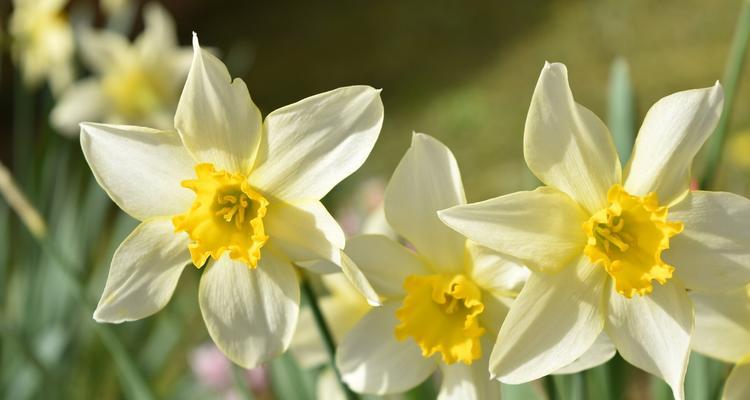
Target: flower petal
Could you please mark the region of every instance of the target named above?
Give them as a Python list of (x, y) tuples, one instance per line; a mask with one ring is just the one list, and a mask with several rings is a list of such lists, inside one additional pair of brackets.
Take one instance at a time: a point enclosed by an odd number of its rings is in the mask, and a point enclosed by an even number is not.
[[(437, 400), (473, 400), (496, 399), (500, 399), (500, 385), (497, 381), (491, 380), (488, 370), (489, 351), (483, 350), (483, 356), (470, 365), (466, 365), (462, 363), (455, 363), (450, 365), (440, 364), (443, 377)], [(490, 340), (483, 340), (482, 345), (483, 349), (489, 349), (492, 344)]]
[(604, 364), (616, 355), (616, 349), (614, 345), (609, 339), (605, 332), (599, 335), (599, 336), (591, 347), (580, 357), (570, 364), (554, 372), (556, 374), (573, 374)]
[(611, 135), (604, 124), (594, 113), (575, 102), (569, 86), (566, 66), (556, 63), (552, 64), (546, 63), (542, 71), (532, 98), (524, 132), (524, 156), (529, 167), (541, 181), (569, 195), (591, 213), (603, 208), (606, 203), (606, 195), (609, 188), (621, 180), (621, 167)]
[(140, 319), (150, 316), (163, 308), (171, 298), (181, 274), (190, 261), (190, 255), (188, 251), (188, 237), (183, 233), (175, 234), (171, 221), (167, 219), (155, 219), (142, 223), (123, 241), (114, 254), (104, 290), (93, 317), (98, 322), (118, 323)]
[(179, 136), (174, 132), (160, 131), (148, 128), (129, 126), (81, 123), (81, 146), (85, 157), (97, 181), (115, 203), (128, 214), (141, 221), (154, 217), (174, 215), (186, 211), (190, 206), (195, 196), (190, 190), (181, 187), (181, 182), (194, 177), (194, 162), (182, 145)]
[(191, 67), (176, 111), (174, 124), (187, 148), (199, 161), (212, 163), (219, 169), (246, 174), (250, 172), (257, 154), (262, 134), (262, 118), (259, 110), (252, 101), (245, 83), (239, 77), (233, 81), (225, 65), (217, 58), (201, 48), (195, 34), (193, 40), (194, 55)]
[(442, 143), (428, 135), (416, 133), (412, 137), (412, 143), (396, 169), (386, 189), (384, 203), (386, 218), (395, 231), (413, 244), (419, 254), (430, 262), (431, 266), (439, 272), (454, 273), (461, 270), (465, 253), (465, 238), (443, 224), (436, 215), (439, 210), (466, 203), (464, 192), (457, 163), (451, 151)]
[(571, 363), (580, 357), (592, 346), (604, 327), (604, 289), (607, 281), (604, 269), (599, 266), (591, 264), (587, 258), (581, 256), (578, 260), (555, 274), (533, 273), (513, 305), (501, 328), (490, 359), (490, 372), (504, 383), (515, 384), (527, 382), (547, 375)]
[(403, 296), (405, 292), (403, 286), (405, 280), (408, 276), (417, 275), (427, 275), (431, 273), (419, 258), (412, 251), (381, 235), (359, 235), (348, 240), (345, 251), (357, 265), (379, 295), (385, 297)]
[(750, 363), (743, 363), (735, 366), (731, 372), (725, 383), (722, 400), (744, 400), (750, 398)]
[(293, 204), (284, 202), (280, 200), (272, 200), (264, 221), (266, 232), (270, 239), (270, 243), (277, 248), (293, 261), (311, 261), (321, 259), (328, 260), (340, 266), (340, 251), (344, 248), (346, 239), (341, 228), (320, 201), (311, 201)]
[(670, 386), (676, 399), (684, 399), (684, 379), (687, 367), (691, 334), (693, 330), (693, 306), (684, 288), (673, 279), (662, 285), (656, 285), (650, 295), (638, 296), (629, 299), (616, 292), (613, 287), (610, 291), (608, 320), (605, 329), (623, 358), (633, 365), (661, 378)]
[(349, 86), (312, 96), (274, 111), (267, 116), (263, 127), (266, 140), (261, 146), (256, 166), (250, 178), (251, 182), (262, 190), (289, 201), (300, 200), (319, 200), (343, 179), (358, 169), (369, 155), (379, 134), (383, 119), (383, 107), (380, 97), (380, 91), (367, 86)]
[(300, 295), (296, 274), (291, 264), (279, 258), (270, 251), (264, 251), (257, 269), (252, 269), (243, 263), (231, 259), (226, 255), (219, 260), (209, 265), (201, 278), (199, 290), (199, 301), (201, 310), (208, 332), (215, 343), (230, 360), (245, 368), (252, 368), (283, 353), (290, 344), (298, 318)]
[(679, 92), (666, 97), (654, 104), (648, 112), (638, 134), (631, 159), (626, 170), (625, 189), (631, 194), (642, 196), (650, 192), (657, 192), (661, 204), (671, 204), (686, 194), (689, 190), (690, 170), (693, 158), (714, 129), (719, 119), (723, 105), (723, 89), (718, 82), (713, 87)]
[(303, 307), (300, 311), (297, 325), (289, 350), (301, 367), (307, 369), (315, 368), (324, 365), (328, 362), (328, 355), (324, 343), (321, 338), (311, 310)]
[(728, 193), (695, 191), (669, 211), (669, 219), (684, 222), (684, 231), (670, 239), (670, 249), (665, 252), (665, 258), (668, 263), (675, 266), (677, 274), (687, 288), (701, 290), (724, 290), (741, 287), (750, 283), (750, 230), (747, 226), (750, 216), (750, 200), (738, 195)]
[(80, 52), (84, 63), (88, 68), (101, 75), (114, 68), (127, 62), (129, 57), (133, 55), (130, 44), (125, 36), (106, 30), (101, 30), (83, 29), (80, 36)]
[(691, 345), (695, 351), (729, 363), (735, 363), (750, 354), (750, 293), (744, 288), (732, 290), (733, 291), (708, 293), (694, 292), (690, 293), (690, 297), (694, 304), (695, 310), (695, 331)]
[(449, 226), (479, 244), (504, 254), (514, 257), (533, 270), (549, 272), (560, 270), (581, 254), (586, 242), (586, 236), (581, 227), (587, 217), (581, 208), (565, 194), (549, 187), (541, 187), (531, 192), (518, 192), (485, 201), (451, 208), (438, 213), (441, 220)]
[(341, 372), (343, 381), (355, 391), (360, 393), (381, 395), (403, 392), (419, 384), (429, 377), (437, 366), (435, 360), (423, 357), (417, 344), (412, 340), (398, 341), (395, 336), (395, 328), (398, 323), (395, 313), (401, 302), (392, 301), (370, 311), (344, 338), (337, 351), (336, 364)]
[(135, 40), (135, 47), (139, 54), (143, 62), (150, 66), (158, 67), (157, 63), (161, 60), (166, 61), (175, 52), (179, 50), (178, 45), (176, 29), (174, 21), (167, 10), (163, 6), (158, 3), (146, 3), (143, 10), (144, 30)]
[(98, 80), (94, 78), (86, 78), (67, 88), (61, 95), (51, 112), (50, 117), (51, 122), (55, 129), (68, 136), (75, 136), (80, 130), (79, 124), (84, 121), (101, 120), (104, 116), (107, 99), (105, 97)]
[(509, 258), (487, 248), (470, 241), (467, 244), (472, 260), (471, 276), (473, 281), (483, 289), (497, 295), (502, 295), (510, 297), (514, 297), (518, 294), (531, 273), (529, 269), (518, 263), (509, 259)]

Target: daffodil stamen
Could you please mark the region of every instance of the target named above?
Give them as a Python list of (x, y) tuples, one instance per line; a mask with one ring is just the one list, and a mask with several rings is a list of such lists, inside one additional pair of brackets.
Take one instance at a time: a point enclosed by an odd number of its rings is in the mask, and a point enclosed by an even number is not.
[(476, 285), (463, 275), (448, 276), (442, 275), (430, 275), (426, 276), (409, 276), (404, 284), (407, 294), (401, 307), (395, 313), (401, 323), (395, 329), (396, 339), (403, 340), (409, 337), (413, 338), (421, 348), (423, 356), (428, 357), (437, 352), (441, 353), (444, 362), (450, 364), (460, 361), (468, 365), (481, 356), (481, 348), (479, 340), (486, 330), (479, 325), (478, 317), (484, 310), (484, 305), (481, 300), (481, 292)]
[(186, 231), (193, 242), (189, 246), (193, 263), (197, 267), (201, 267), (209, 256), (218, 260), (225, 251), (229, 251), (230, 257), (245, 262), (250, 268), (255, 268), (260, 258), (260, 250), (269, 237), (265, 235), (263, 220), (269, 203), (262, 195), (252, 189), (245, 176), (224, 171), (217, 171), (212, 164), (205, 163), (195, 166), (197, 179), (183, 181), (181, 185), (196, 192), (196, 198), (190, 210), (184, 214), (173, 217), (174, 231)]
[(588, 238), (584, 252), (593, 262), (602, 264), (614, 281), (617, 292), (629, 298), (635, 294), (644, 295), (653, 291), (652, 280), (662, 284), (672, 277), (674, 267), (665, 263), (661, 258), (662, 251), (669, 248), (669, 239), (683, 231), (683, 224), (679, 222), (668, 222), (666, 218), (668, 213), (667, 207), (660, 206), (655, 192), (642, 197), (634, 196), (626, 192), (621, 185), (613, 185), (608, 192), (608, 206), (592, 215), (582, 226)]

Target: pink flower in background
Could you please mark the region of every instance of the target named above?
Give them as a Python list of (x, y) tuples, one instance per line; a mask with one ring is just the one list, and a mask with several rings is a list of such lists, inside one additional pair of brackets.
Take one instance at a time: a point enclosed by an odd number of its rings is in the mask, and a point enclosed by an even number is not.
[[(221, 394), (224, 399), (228, 400), (232, 400), (241, 398), (235, 390), (231, 361), (212, 343), (208, 342), (194, 349), (190, 355), (189, 363), (193, 373), (201, 384), (206, 387)], [(261, 395), (268, 392), (269, 386), (268, 374), (264, 367), (259, 367), (243, 371), (248, 386), (253, 393), (257, 395)]]

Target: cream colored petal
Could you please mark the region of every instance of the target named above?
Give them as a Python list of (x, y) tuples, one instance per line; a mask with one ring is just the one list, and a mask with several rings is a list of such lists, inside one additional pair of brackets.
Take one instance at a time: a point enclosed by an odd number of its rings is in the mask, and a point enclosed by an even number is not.
[(591, 347), (580, 357), (570, 364), (554, 372), (556, 374), (574, 374), (603, 364), (613, 358), (616, 353), (616, 348), (605, 333), (602, 332)]
[(341, 260), (341, 270), (348, 280), (359, 293), (366, 298), (367, 302), (372, 306), (381, 306), (382, 301), (372, 285), (362, 271), (350, 257), (345, 253), (342, 250), (340, 254)]
[(134, 55), (127, 38), (119, 34), (105, 30), (83, 29), (80, 35), (80, 51), (83, 62), (86, 66), (98, 74), (102, 74), (129, 62), (129, 58)]
[(404, 295), (403, 285), (406, 278), (412, 275), (428, 275), (430, 271), (414, 252), (381, 235), (359, 235), (348, 240), (345, 251), (358, 266), (378, 294), (386, 298)]
[(604, 295), (607, 279), (604, 269), (589, 262), (587, 258), (581, 257), (573, 263), (555, 274), (533, 273), (513, 305), (501, 328), (490, 359), (490, 372), (501, 381), (508, 384), (519, 384), (543, 377), (573, 362), (580, 357), (590, 348), (602, 331), (605, 317)]
[(153, 129), (130, 126), (83, 123), (81, 127), (81, 146), (85, 157), (97, 181), (117, 205), (130, 215), (139, 220), (162, 216), (170, 216), (187, 211), (195, 197), (193, 192), (181, 186), (181, 181), (194, 178), (194, 162), (182, 146), (179, 136), (174, 132), (158, 131)]
[(412, 137), (412, 143), (394, 172), (385, 192), (384, 205), (387, 220), (396, 232), (406, 238), (417, 250), (422, 257), (429, 261), (433, 269), (439, 272), (454, 273), (461, 271), (465, 254), (465, 238), (443, 224), (437, 217), (437, 211), (466, 203), (458, 165), (452, 153), (444, 144), (425, 134), (415, 133)]
[(695, 351), (729, 363), (736, 363), (746, 356), (750, 354), (750, 293), (744, 288), (729, 291), (708, 293), (691, 292), (690, 296), (695, 308), (695, 331), (691, 345)]
[(621, 167), (610, 132), (601, 120), (589, 110), (575, 102), (569, 86), (566, 66), (556, 63), (552, 64), (546, 63), (542, 71), (532, 98), (525, 126), (524, 141), (524, 156), (529, 167), (541, 181), (569, 195), (591, 213), (597, 211), (606, 205), (606, 195), (609, 188), (621, 181)]
[(695, 155), (713, 131), (719, 119), (723, 105), (723, 89), (718, 82), (713, 87), (679, 92), (666, 97), (654, 104), (648, 112), (638, 134), (632, 156), (626, 169), (625, 189), (632, 194), (641, 196), (651, 192), (657, 192), (661, 204), (671, 204), (686, 194), (689, 189), (691, 164)]
[(219, 260), (209, 265), (201, 278), (199, 290), (199, 305), (209, 334), (218, 347), (232, 361), (245, 368), (254, 368), (262, 363), (282, 354), (290, 344), (298, 318), (300, 297), (299, 287), (295, 270), (291, 264), (277, 257), (271, 251), (263, 251), (258, 268), (252, 269), (245, 264), (231, 259), (226, 255)]
[(560, 270), (581, 254), (586, 242), (586, 237), (581, 226), (587, 217), (583, 210), (565, 194), (549, 187), (542, 187), (530, 192), (518, 192), (481, 202), (451, 208), (438, 213), (441, 220), (446, 224), (480, 245), (513, 257), (533, 270), (548, 272)]
[(416, 386), (428, 378), (438, 366), (432, 358), (424, 358), (418, 345), (412, 340), (399, 341), (395, 337), (395, 328), (398, 323), (395, 312), (400, 306), (400, 302), (392, 301), (372, 310), (344, 338), (337, 351), (336, 362), (345, 383), (357, 393), (383, 395), (403, 392)]
[(664, 260), (676, 268), (675, 272), (689, 289), (706, 290), (724, 290), (741, 287), (750, 283), (750, 220), (750, 200), (738, 195), (729, 193), (696, 191), (689, 194), (685, 199), (669, 210), (669, 219), (684, 222), (684, 231), (670, 239), (670, 249), (664, 253)]
[(316, 399), (323, 400), (347, 400), (346, 394), (343, 391), (335, 373), (331, 368), (325, 368), (318, 376), (316, 390)]
[[(502, 295), (495, 295), (487, 291), (483, 291), (481, 300), (484, 306), (484, 310), (479, 316), (480, 325), (487, 330), (486, 335), (494, 340), (496, 339), (501, 326), (505, 319), (514, 300), (513, 298)], [(492, 343), (487, 347), (483, 348), (483, 351), (490, 352), (492, 348)]]
[(745, 400), (750, 398), (750, 363), (743, 363), (745, 364), (740, 364), (734, 367), (725, 383), (722, 400)]
[(341, 228), (320, 201), (311, 201), (293, 204), (284, 202), (280, 200), (268, 200), (272, 203), (268, 207), (267, 214), (263, 221), (270, 244), (277, 248), (293, 261), (311, 261), (319, 259), (328, 260), (340, 266), (340, 251), (345, 247), (345, 236)]
[(674, 279), (663, 285), (656, 285), (650, 295), (638, 296), (628, 299), (610, 288), (608, 321), (605, 330), (624, 359), (635, 366), (665, 380), (671, 388), (676, 399), (684, 399), (684, 379), (687, 367), (690, 343), (694, 322), (692, 304), (684, 288)]
[(494, 294), (514, 297), (518, 294), (531, 273), (529, 269), (501, 254), (469, 241), (467, 245), (472, 262), (471, 275), (472, 279), (483, 289)]
[(300, 309), (298, 322), (290, 345), (289, 350), (302, 368), (309, 369), (324, 365), (328, 362), (328, 354), (321, 338), (311, 310), (307, 308)]
[(264, 123), (264, 140), (259, 151), (257, 165), (251, 177), (252, 183), (265, 191), (286, 200), (319, 200), (329, 192), (335, 185), (358, 169), (369, 155), (379, 135), (383, 119), (383, 107), (380, 97), (380, 91), (368, 86), (350, 86), (315, 95), (274, 111), (268, 115)]
[(121, 244), (114, 254), (104, 290), (93, 317), (98, 322), (118, 323), (140, 319), (150, 316), (163, 308), (171, 298), (181, 274), (190, 261), (190, 255), (187, 248), (189, 240), (185, 233), (175, 234), (171, 221), (167, 219), (156, 219), (141, 223)]
[(50, 115), (50, 120), (53, 127), (61, 133), (67, 136), (77, 136), (80, 131), (80, 123), (86, 121), (91, 121), (102, 120), (106, 112), (107, 100), (103, 92), (99, 81), (94, 78), (88, 78), (80, 81), (66, 89), (61, 95)]
[(252, 168), (261, 141), (262, 129), (262, 118), (259, 110), (253, 102), (244, 82), (238, 78), (233, 81), (225, 65), (217, 58), (199, 46), (197, 35), (193, 35), (194, 55), (190, 71), (177, 107), (174, 124), (189, 151), (200, 161), (214, 164), (219, 169), (247, 174)]
[(145, 5), (143, 12), (144, 23), (145, 27), (143, 32), (135, 39), (135, 47), (143, 62), (147, 65), (159, 67), (157, 63), (161, 60), (167, 61), (172, 54), (178, 50), (177, 45), (178, 45), (176, 29), (174, 21), (167, 10), (161, 4), (152, 2)]
[(440, 363), (440, 367), (443, 376), (437, 400), (487, 400), (500, 398), (500, 383), (491, 379), (488, 370), (489, 349), (492, 344), (491, 340), (482, 340), (483, 353), (483, 357), (469, 365), (458, 362), (450, 365)]

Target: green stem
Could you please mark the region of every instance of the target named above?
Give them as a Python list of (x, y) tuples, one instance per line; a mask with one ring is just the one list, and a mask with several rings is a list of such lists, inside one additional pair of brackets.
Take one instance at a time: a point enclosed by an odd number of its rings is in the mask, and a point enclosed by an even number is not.
[(304, 296), (305, 296), (310, 307), (315, 321), (322, 338), (329, 357), (330, 363), (348, 400), (360, 400), (359, 396), (351, 390), (348, 386), (343, 383), (340, 372), (336, 367), (335, 358), (336, 345), (332, 334), (325, 320), (322, 312), (320, 308), (314, 291), (304, 271), (301, 271), (301, 288)]
[(543, 378), (543, 383), (548, 400), (558, 400), (559, 397), (553, 375), (549, 375)]
[(724, 148), (727, 133), (738, 86), (744, 64), (748, 46), (750, 42), (750, 0), (744, 0), (742, 6), (731, 45), (730, 52), (723, 79), (725, 98), (723, 111), (715, 131), (708, 144), (707, 163), (705, 171), (700, 183), (701, 189), (712, 189), (714, 185)]
[(243, 373), (244, 370), (236, 364), (232, 363), (232, 369), (233, 381), (234, 385), (237, 390), (239, 397), (243, 400), (253, 400), (254, 398), (253, 394), (248, 386), (247, 380)]

